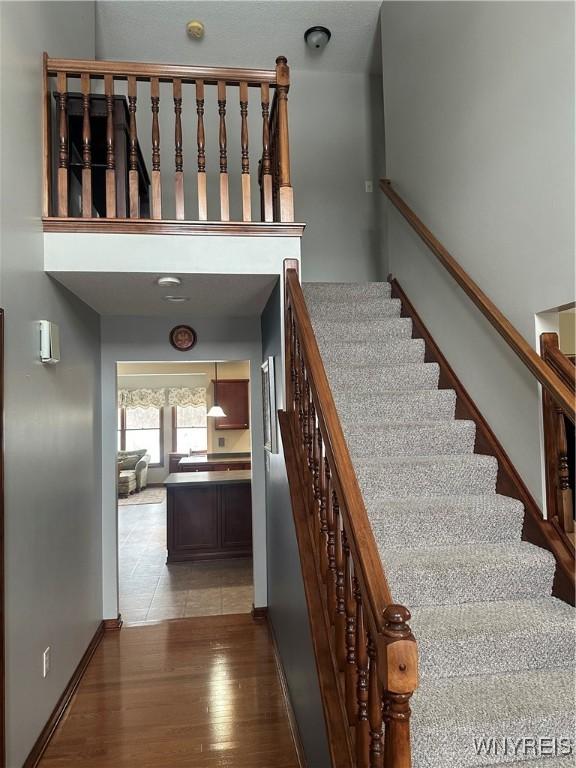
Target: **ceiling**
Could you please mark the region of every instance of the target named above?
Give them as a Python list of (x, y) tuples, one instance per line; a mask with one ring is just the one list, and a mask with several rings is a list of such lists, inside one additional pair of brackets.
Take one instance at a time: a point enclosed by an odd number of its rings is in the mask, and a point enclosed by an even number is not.
[[(381, 65), (378, 19), (381, 2), (370, 0), (256, 0), (205, 0), (201, 2), (185, 2), (169, 0), (96, 0), (96, 54), (98, 58), (184, 64), (272, 69), (277, 55), (285, 55), (292, 69), (332, 72), (378, 72)], [(318, 54), (306, 47), (303, 37), (305, 30), (314, 25), (324, 25), (332, 31), (332, 37), (327, 47)], [(201, 20), (205, 26), (205, 37), (199, 41), (188, 39), (185, 24), (192, 19)]]
[[(149, 274), (121, 273), (58, 272), (51, 275), (100, 314), (107, 316), (127, 315), (169, 317), (180, 317), (188, 313), (201, 314), (206, 317), (246, 317), (260, 315), (264, 308), (272, 290), (278, 279), (278, 275), (206, 275), (202, 274), (180, 275), (183, 284), (177, 288), (168, 289), (159, 287), (155, 281), (156, 276)], [(184, 303), (172, 304), (162, 299), (168, 294), (187, 296), (190, 300)]]

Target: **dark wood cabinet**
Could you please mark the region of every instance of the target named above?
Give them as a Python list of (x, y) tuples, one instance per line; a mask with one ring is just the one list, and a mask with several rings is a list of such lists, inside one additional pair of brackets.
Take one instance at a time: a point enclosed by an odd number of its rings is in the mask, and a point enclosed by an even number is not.
[[(105, 95), (92, 93), (90, 97), (90, 117), (92, 164), (92, 199), (94, 215), (106, 217), (105, 183), (106, 161), (106, 126), (107, 112)], [(114, 99), (114, 145), (116, 168), (116, 215), (120, 218), (126, 217), (129, 211), (128, 160), (129, 138), (129, 116), (127, 100), (124, 96), (116, 95)], [(68, 129), (70, 156), (70, 175), (81, 189), (83, 133), (83, 115), (82, 94), (69, 91), (67, 102)], [(140, 217), (145, 218), (150, 215), (150, 204), (149, 199), (150, 181), (147, 168), (138, 141), (137, 153)], [(69, 206), (70, 216), (81, 216), (81, 203), (73, 193), (74, 184), (71, 180)]]
[(226, 380), (218, 380), (218, 382), (213, 381), (215, 399), (227, 415), (224, 417), (215, 419), (215, 430), (221, 430), (244, 429), (249, 429), (249, 380), (243, 379), (230, 379)]
[(244, 471), (215, 473), (211, 472), (193, 475), (179, 473), (169, 476), (165, 483), (167, 490), (167, 539), (168, 553), (167, 562), (195, 561), (250, 556), (252, 552), (252, 513), (250, 473)]

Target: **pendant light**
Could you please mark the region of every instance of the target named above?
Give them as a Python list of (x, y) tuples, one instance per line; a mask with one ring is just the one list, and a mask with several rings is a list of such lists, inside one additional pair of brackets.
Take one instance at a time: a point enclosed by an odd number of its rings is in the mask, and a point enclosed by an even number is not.
[(225, 417), (226, 415), (222, 408), (218, 405), (217, 398), (217, 387), (218, 383), (217, 366), (217, 362), (215, 362), (215, 370), (214, 393), (214, 401), (212, 406), (209, 410), (207, 414), (208, 417), (212, 417), (219, 418)]

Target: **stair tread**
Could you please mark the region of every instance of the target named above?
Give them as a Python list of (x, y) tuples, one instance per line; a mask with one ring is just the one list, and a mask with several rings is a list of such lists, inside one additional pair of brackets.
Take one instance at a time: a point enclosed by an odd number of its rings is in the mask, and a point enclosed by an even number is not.
[(512, 763), (518, 757), (512, 752), (506, 756), (478, 754), (474, 739), (572, 738), (574, 723), (573, 715), (574, 699), (574, 671), (571, 667), (452, 678), (430, 678), (423, 680), (411, 699), (413, 764), (415, 768), (427, 767), (460, 768), (504, 762)]
[(377, 424), (370, 430), (369, 440), (366, 439), (366, 429), (356, 423), (343, 425), (345, 435), (352, 458), (369, 456), (373, 454), (384, 455), (409, 456), (443, 454), (472, 454), (476, 435), (476, 427), (473, 421), (459, 420), (413, 423)]
[(335, 300), (349, 299), (361, 297), (368, 298), (378, 298), (382, 297), (389, 298), (391, 293), (391, 285), (387, 282), (368, 282), (352, 283), (330, 282), (306, 282), (302, 284), (303, 291), (307, 300), (322, 297)]
[(520, 540), (524, 516), (524, 506), (519, 500), (491, 493), (482, 495), (456, 496), (407, 496), (403, 498), (379, 499), (366, 499), (366, 507), (377, 544), (380, 550), (402, 547), (410, 550), (421, 548), (424, 541), (426, 547), (448, 547), (460, 544), (485, 543), (500, 543)]
[(551, 553), (526, 542), (512, 542), (463, 544), (446, 547), (432, 547), (395, 550), (379, 550), (392, 595), (395, 601), (411, 609), (415, 606), (470, 603), (477, 602), (550, 597), (556, 562)]
[(576, 627), (573, 608), (551, 596), (538, 599), (417, 607), (412, 610), (411, 627), (419, 643), (419, 664), (421, 679), (430, 675), (443, 677), (504, 672), (525, 669), (552, 668), (563, 667), (575, 662), (576, 642)]

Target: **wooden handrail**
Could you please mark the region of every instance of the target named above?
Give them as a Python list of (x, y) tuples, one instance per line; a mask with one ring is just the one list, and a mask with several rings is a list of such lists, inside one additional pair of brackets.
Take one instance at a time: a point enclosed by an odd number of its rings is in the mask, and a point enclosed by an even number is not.
[(170, 82), (175, 79), (180, 79), (184, 82), (191, 83), (199, 80), (208, 85), (216, 85), (220, 80), (231, 86), (245, 82), (254, 87), (259, 87), (264, 82), (276, 86), (276, 70), (213, 67), (121, 61), (73, 59), (65, 59), (46, 57), (47, 73), (52, 76), (60, 72), (72, 76), (88, 74), (95, 78), (102, 78), (106, 75), (114, 75), (115, 79), (126, 79), (130, 76), (142, 81), (146, 81), (155, 76), (162, 82)]
[(550, 334), (546, 333), (541, 335), (541, 349), (542, 357), (554, 370), (567, 386), (573, 389), (576, 387), (576, 367), (569, 357), (562, 352), (559, 347), (557, 334)]
[(449, 273), (468, 296), (550, 395), (570, 420), (574, 423), (576, 419), (575, 398), (574, 393), (547, 362), (542, 359), (511, 323), (424, 224), (398, 193), (394, 189), (390, 180), (383, 178), (380, 182), (381, 189)]
[(292, 431), (291, 443), (297, 446), (300, 481), (306, 495), (311, 539), (316, 542), (313, 554), (321, 583), (325, 585), (325, 605), (332, 636), (332, 656), (334, 668), (341, 671), (341, 699), (349, 725), (353, 728), (357, 768), (384, 765), (388, 768), (411, 768), (409, 701), (418, 683), (418, 663), (416, 642), (408, 624), (410, 613), (404, 606), (394, 604), (316, 340), (296, 270), (289, 267), (286, 271), (286, 412)]

